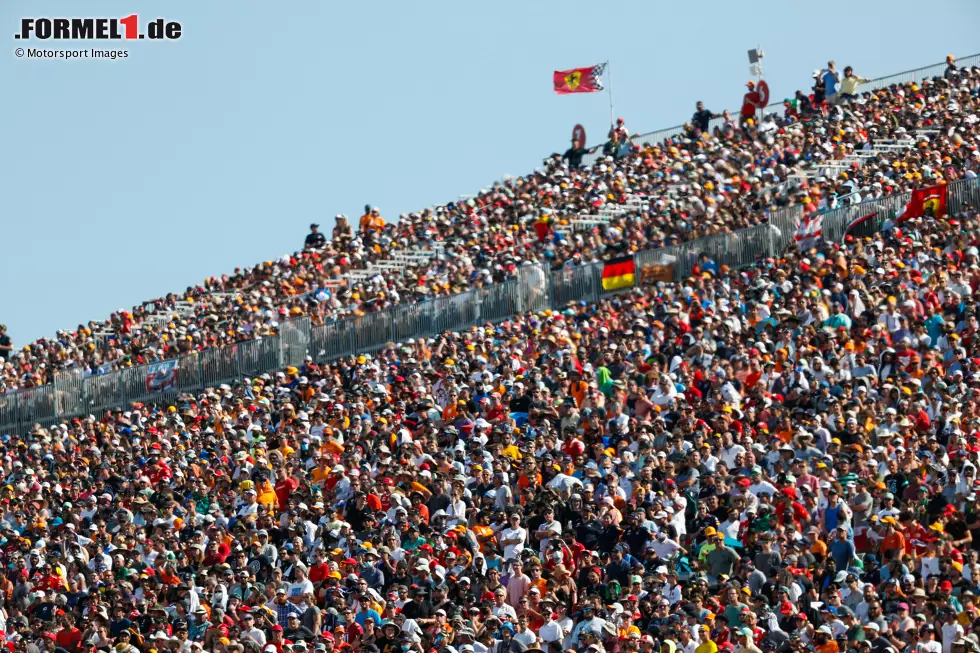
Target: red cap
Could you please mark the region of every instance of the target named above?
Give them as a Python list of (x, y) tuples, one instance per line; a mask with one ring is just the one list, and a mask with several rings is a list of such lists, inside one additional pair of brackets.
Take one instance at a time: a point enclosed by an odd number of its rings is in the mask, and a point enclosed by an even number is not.
[(272, 631), (275, 632), (283, 632), (283, 628), (281, 625), (277, 624), (272, 627)]
[(949, 580), (945, 580), (941, 582), (939, 586), (940, 590), (952, 590), (952, 584)]

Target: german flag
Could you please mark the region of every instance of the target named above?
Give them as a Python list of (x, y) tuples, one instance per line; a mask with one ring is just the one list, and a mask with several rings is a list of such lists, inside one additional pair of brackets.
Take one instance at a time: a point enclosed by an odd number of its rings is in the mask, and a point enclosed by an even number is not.
[(603, 289), (608, 291), (635, 286), (635, 261), (633, 256), (625, 256), (618, 258), (609, 260), (604, 264), (602, 275), (602, 283)]

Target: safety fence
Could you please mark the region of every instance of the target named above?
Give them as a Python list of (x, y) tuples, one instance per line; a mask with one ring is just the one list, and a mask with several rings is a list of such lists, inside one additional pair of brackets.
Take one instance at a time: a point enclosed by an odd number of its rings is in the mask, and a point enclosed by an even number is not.
[[(171, 362), (142, 365), (90, 376), (81, 368), (58, 371), (53, 384), (0, 395), (0, 433), (24, 432), (36, 424), (46, 426), (69, 418), (142, 402), (175, 402), (179, 394), (301, 365), (309, 355), (317, 363), (380, 349), (395, 343), (502, 321), (524, 313), (563, 308), (573, 302), (591, 303), (620, 290), (606, 291), (602, 284), (603, 260), (552, 270), (532, 263), (519, 268), (513, 278), (458, 294), (395, 306), (376, 312), (314, 326), (308, 316), (281, 323), (277, 334), (184, 355)], [(660, 249), (639, 251), (634, 254), (637, 284), (684, 280), (708, 258), (717, 265), (738, 268), (780, 255), (794, 243), (795, 221), (802, 215), (800, 206), (769, 211), (766, 223), (738, 231), (711, 236)], [(875, 233), (910, 201), (909, 191), (832, 210), (823, 214), (823, 239), (841, 243), (850, 224), (860, 217), (874, 215), (851, 233), (857, 236)], [(980, 206), (980, 177), (946, 184), (948, 212), (952, 215)]]
[[(859, 87), (859, 92), (866, 92), (901, 84), (915, 83), (943, 75), (947, 67), (944, 62), (873, 79)], [(686, 124), (633, 135), (631, 139), (634, 143), (643, 143), (657, 145), (686, 133)], [(980, 54), (973, 54), (956, 59), (956, 65), (961, 68), (980, 66)], [(780, 114), (784, 108), (784, 99), (766, 105), (764, 112), (770, 114), (775, 113)], [(604, 156), (600, 145), (598, 150), (583, 157), (583, 164), (588, 166)], [(709, 133), (723, 124), (724, 118), (714, 118), (709, 123)], [(730, 111), (730, 115), (737, 121), (741, 109)]]

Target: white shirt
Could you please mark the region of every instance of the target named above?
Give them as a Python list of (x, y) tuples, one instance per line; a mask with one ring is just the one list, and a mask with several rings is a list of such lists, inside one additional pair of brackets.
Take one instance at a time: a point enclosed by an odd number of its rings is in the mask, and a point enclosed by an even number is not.
[(515, 558), (524, 550), (527, 537), (527, 531), (523, 528), (519, 526), (516, 528), (507, 528), (501, 531), (500, 538), (501, 541), (511, 539), (518, 539), (521, 541), (516, 544), (509, 544), (504, 547), (504, 559), (509, 560)]
[(955, 621), (951, 624), (944, 623), (941, 628), (942, 638), (942, 649), (943, 653), (950, 653), (953, 642), (963, 635), (964, 631), (962, 627)]
[(679, 537), (686, 534), (686, 523), (685, 516), (687, 503), (687, 499), (678, 493), (673, 499), (675, 512), (670, 520), (670, 524), (673, 525)]
[(741, 445), (734, 442), (731, 448), (722, 448), (722, 459), (730, 470), (735, 466), (735, 459), (737, 455), (744, 454), (747, 450)]
[[(670, 539), (666, 539), (662, 541), (655, 539), (653, 541), (649, 542), (648, 547), (654, 551), (660, 559), (671, 559), (681, 547), (678, 544)], [(644, 552), (634, 552), (638, 555), (640, 555)]]
[(304, 581), (291, 583), (288, 589), (288, 595), (290, 598), (294, 597), (298, 597), (304, 594), (308, 594), (313, 595), (315, 592), (312, 582), (307, 579), (302, 580)]
[(261, 629), (255, 628), (246, 630), (242, 630), (240, 634), (242, 639), (250, 639), (256, 642), (260, 647), (264, 647), (266, 643), (265, 633)]
[(505, 602), (500, 606), (494, 606), (492, 609), (492, 614), (497, 617), (507, 616), (512, 620), (516, 621), (517, 616), (512, 606), (511, 606)]
[(537, 638), (533, 632), (529, 630), (522, 632), (515, 632), (512, 638), (522, 643), (528, 648), (537, 641)]
[(539, 634), (541, 641), (547, 643), (560, 641), (565, 637), (565, 633), (558, 621), (550, 621), (539, 629)]
[[(556, 520), (551, 521), (553, 522), (543, 523), (539, 526), (539, 531), (550, 531), (559, 536), (562, 534), (562, 525)], [(540, 541), (540, 551), (542, 555), (545, 555), (552, 538), (545, 538)]]

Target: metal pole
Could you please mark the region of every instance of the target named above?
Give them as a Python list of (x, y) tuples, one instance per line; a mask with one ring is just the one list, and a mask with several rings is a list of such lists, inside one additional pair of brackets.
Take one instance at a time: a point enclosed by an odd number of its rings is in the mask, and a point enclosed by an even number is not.
[(607, 61), (605, 65), (608, 81), (608, 88), (607, 88), (609, 100), (609, 108), (610, 124), (611, 128), (615, 126), (613, 96), (612, 92), (611, 71), (610, 63)]

